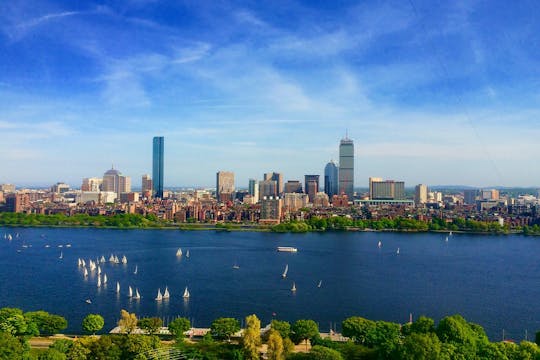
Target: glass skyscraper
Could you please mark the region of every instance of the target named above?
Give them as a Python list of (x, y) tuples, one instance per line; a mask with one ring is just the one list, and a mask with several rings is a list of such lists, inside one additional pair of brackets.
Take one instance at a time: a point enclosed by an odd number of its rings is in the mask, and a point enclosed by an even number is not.
[(325, 167), (324, 172), (324, 190), (330, 199), (331, 200), (333, 195), (338, 195), (338, 168), (334, 161), (330, 161)]
[(159, 198), (163, 198), (163, 190), (164, 168), (164, 137), (153, 137), (153, 147), (152, 166), (153, 188), (153, 196)]
[(351, 202), (353, 200), (354, 190), (354, 147), (353, 140), (346, 137), (340, 141), (339, 152), (339, 190), (340, 194), (345, 193), (348, 197)]

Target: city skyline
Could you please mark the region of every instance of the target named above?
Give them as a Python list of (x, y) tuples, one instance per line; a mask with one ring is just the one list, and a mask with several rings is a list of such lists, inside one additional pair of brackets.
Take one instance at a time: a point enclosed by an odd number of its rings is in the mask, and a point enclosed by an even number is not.
[(539, 30), (534, 3), (517, 5), (499, 1), (434, 3), (426, 1), (313, 4), (308, 2), (241, 4), (233, 2), (181, 4), (145, 1), (106, 5), (90, 2), (75, 4), (65, 1), (32, 2), (22, 0), (0, 4), (0, 126), (0, 183), (13, 183), (22, 186), (49, 186), (61, 180), (76, 188), (86, 178), (102, 174), (112, 162), (138, 186), (142, 175), (151, 172), (152, 156), (146, 144), (157, 129), (167, 140), (165, 188), (175, 186), (213, 186), (216, 171), (227, 169), (233, 171), (240, 187), (270, 170), (284, 174), (284, 180), (302, 179), (305, 174), (323, 174), (326, 162), (340, 158), (337, 143), (347, 131), (355, 143), (354, 187), (366, 187), (368, 177), (402, 180), (407, 184), (537, 187), (540, 183), (540, 169), (534, 166), (539, 124), (536, 57), (539, 49), (527, 45)]

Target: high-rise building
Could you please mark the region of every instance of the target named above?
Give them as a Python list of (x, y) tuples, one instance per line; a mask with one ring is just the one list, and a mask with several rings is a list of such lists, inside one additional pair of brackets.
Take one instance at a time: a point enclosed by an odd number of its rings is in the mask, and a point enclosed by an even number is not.
[(264, 175), (264, 179), (265, 181), (269, 180), (273, 180), (276, 181), (277, 191), (278, 196), (279, 194), (283, 193), (283, 174), (274, 172), (270, 172), (272, 173), (265, 173)]
[(305, 175), (305, 191), (308, 195), (310, 202), (313, 202), (316, 193), (319, 192), (319, 175)]
[(372, 181), (372, 200), (402, 200), (405, 198), (404, 183), (403, 181), (384, 180), (386, 181)]
[(325, 167), (324, 172), (324, 191), (328, 196), (330, 198), (338, 194), (338, 168), (334, 161), (330, 161)]
[(259, 182), (259, 199), (263, 199), (265, 197), (276, 197), (278, 196), (277, 187), (277, 181), (273, 180), (265, 180)]
[(249, 179), (248, 191), (249, 193), (252, 197), (252, 201), (253, 203), (257, 203), (259, 200), (259, 181), (255, 179)]
[(219, 171), (216, 175), (216, 197), (218, 202), (230, 201), (234, 199), (235, 183), (234, 177), (234, 173), (227, 171)]
[(373, 182), (379, 182), (383, 181), (383, 179), (378, 177), (370, 177), (369, 180), (369, 198), (372, 199), (373, 199)]
[(278, 198), (263, 198), (261, 201), (260, 223), (277, 224), (280, 222), (281, 216), (282, 200)]
[(301, 208), (303, 208), (307, 206), (309, 202), (308, 196), (306, 194), (293, 192), (289, 193), (285, 192), (283, 200), (283, 206), (286, 212), (292, 212), (296, 211)]
[(81, 187), (81, 191), (98, 192), (100, 191), (102, 185), (103, 179), (104, 178), (98, 178), (94, 177), (92, 178), (83, 178), (82, 184)]
[(482, 190), (481, 194), (482, 200), (499, 200), (499, 191), (496, 189), (490, 189), (488, 190)]
[(303, 193), (302, 185), (300, 181), (296, 180), (290, 180), (286, 182), (284, 186), (284, 193)]
[(102, 191), (107, 192), (113, 192), (117, 194), (117, 198), (119, 199), (121, 193), (126, 192), (131, 192), (131, 178), (127, 176), (123, 176), (120, 172), (113, 167), (106, 172), (103, 177), (102, 186)]
[(477, 189), (468, 189), (464, 190), (464, 203), (468, 205), (476, 204), (476, 200), (477, 200), (479, 194), (479, 190)]
[(61, 194), (59, 193), (64, 193), (69, 191), (70, 189), (69, 185), (61, 182), (59, 182), (51, 186), (51, 192)]
[(144, 194), (150, 192), (150, 196), (151, 195), (153, 188), (153, 183), (152, 179), (149, 174), (144, 174), (146, 175), (142, 175), (141, 190), (141, 191), (144, 197)]
[(419, 205), (420, 204), (424, 204), (427, 202), (428, 190), (427, 185), (423, 184), (418, 184), (415, 188), (415, 204)]
[(345, 138), (340, 141), (339, 152), (339, 192), (344, 193), (348, 196), (349, 200), (353, 200), (354, 190), (354, 146), (353, 141), (346, 136)]
[(155, 198), (163, 198), (164, 174), (164, 137), (157, 137), (157, 136), (153, 138), (153, 145), (152, 168), (153, 190)]

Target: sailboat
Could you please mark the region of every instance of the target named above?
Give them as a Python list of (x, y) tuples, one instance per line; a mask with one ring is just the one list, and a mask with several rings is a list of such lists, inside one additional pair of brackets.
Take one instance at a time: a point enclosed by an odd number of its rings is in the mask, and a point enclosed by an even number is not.
[(109, 258), (109, 262), (114, 262), (115, 260), (114, 256), (112, 253), (111, 256)]
[(127, 258), (124, 254), (121, 260), (122, 264), (127, 264), (128, 260), (127, 262)]
[(114, 262), (115, 264), (119, 264), (120, 262), (118, 256), (115, 256), (114, 258)]
[(87, 277), (88, 276), (88, 272), (87, 268), (84, 268), (84, 277)]
[(97, 287), (101, 287), (101, 277), (102, 276), (98, 275)]
[(170, 294), (168, 290), (168, 289), (167, 285), (163, 294), (163, 297), (161, 297), (165, 300), (170, 298)]
[(233, 269), (239, 269), (240, 268), (238, 264), (235, 262), (234, 266), (233, 264)]
[(322, 280), (320, 280), (317, 286), (319, 289), (322, 285)]
[(102, 255), (100, 259), (101, 264), (102, 263), (105, 263), (106, 261), (104, 256)]
[(157, 295), (155, 299), (156, 301), (160, 301), (164, 298), (163, 297), (161, 293), (160, 289), (158, 289), (158, 291)]
[(61, 252), (59, 258), (59, 259), (63, 259), (63, 252)]
[(190, 252), (188, 249), (186, 253), (186, 258), (189, 258), (190, 256)]
[(297, 289), (296, 288), (295, 282), (293, 282), (293, 285), (291, 289), (292, 292), (296, 292)]
[(133, 287), (129, 286), (128, 293), (129, 293), (129, 297), (131, 298), (133, 297), (133, 293), (132, 288)]
[(399, 255), (400, 253), (400, 248), (398, 247), (396, 251), (396, 254)]
[(181, 248), (179, 248), (176, 253), (177, 258), (178, 257), (181, 257), (182, 256), (182, 252)]
[(93, 302), (89, 299), (87, 299), (84, 301), (88, 304), (91, 304)]
[(135, 293), (134, 299), (139, 300), (141, 297), (138, 291), (138, 287), (136, 290), (136, 295)]
[(188, 288), (186, 285), (185, 290), (183, 294), (183, 298), (186, 299), (190, 297), (190, 294), (188, 290)]
[(108, 275), (104, 274), (103, 279), (103, 284), (106, 284), (107, 282), (107, 276)]
[(82, 259), (78, 258), (78, 267), (80, 267), (82, 265), (81, 260)]
[(382, 241), (378, 241), (378, 248), (381, 248), (382, 246)]
[(84, 268), (86, 265), (86, 263), (84, 259), (81, 259), (81, 263)]
[(101, 269), (99, 265), (98, 264), (97, 269), (98, 275), (102, 274), (101, 273)]
[(288, 265), (287, 263), (283, 273), (282, 274), (282, 278), (286, 278), (288, 270)]
[(12, 235), (10, 234), (8, 234), (7, 238), (10, 242), (12, 239)]
[(136, 264), (133, 274), (135, 274), (136, 275), (138, 271), (138, 268)]
[(116, 284), (116, 293), (120, 293), (120, 285), (118, 281)]
[(446, 242), (448, 242), (449, 238), (450, 237), (446, 236), (445, 241)]
[(452, 236), (453, 234), (451, 230), (449, 233), (449, 236)]

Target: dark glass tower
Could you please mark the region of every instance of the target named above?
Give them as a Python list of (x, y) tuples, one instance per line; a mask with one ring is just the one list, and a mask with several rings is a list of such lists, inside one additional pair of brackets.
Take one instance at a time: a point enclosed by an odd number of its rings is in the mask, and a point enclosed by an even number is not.
[(338, 168), (334, 162), (330, 161), (325, 167), (324, 174), (324, 190), (331, 200), (333, 195), (338, 195)]
[(153, 137), (153, 147), (152, 166), (153, 188), (153, 196), (159, 198), (163, 198), (164, 160), (164, 137)]

